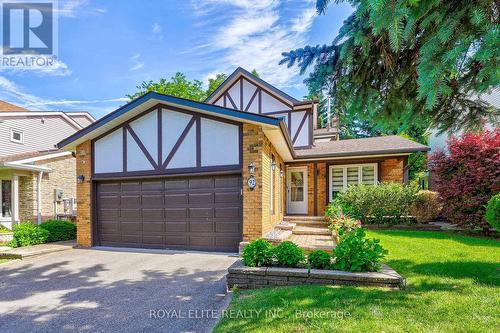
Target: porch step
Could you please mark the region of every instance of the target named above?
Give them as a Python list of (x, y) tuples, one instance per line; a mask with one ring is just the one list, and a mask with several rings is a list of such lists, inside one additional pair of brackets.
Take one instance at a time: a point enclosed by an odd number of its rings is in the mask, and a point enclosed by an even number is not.
[(297, 226), (293, 229), (292, 233), (295, 235), (323, 235), (327, 236), (330, 235), (331, 237), (331, 232), (328, 228), (324, 227), (320, 227), (302, 226)]
[(293, 222), (298, 221), (314, 221), (323, 222), (325, 221), (325, 217), (323, 216), (316, 216), (296, 215), (287, 215), (283, 217), (284, 222), (285, 221)]
[(306, 221), (295, 221), (295, 225), (298, 226), (310, 227), (321, 228), (326, 228), (328, 227), (328, 223), (325, 221), (310, 221), (304, 220)]

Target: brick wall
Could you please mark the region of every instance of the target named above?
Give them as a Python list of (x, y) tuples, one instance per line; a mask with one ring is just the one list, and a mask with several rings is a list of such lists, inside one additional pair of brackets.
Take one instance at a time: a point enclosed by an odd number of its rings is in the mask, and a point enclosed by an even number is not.
[[(55, 218), (54, 193), (55, 188), (63, 190), (64, 194), (63, 198), (76, 198), (76, 180), (75, 176), (76, 164), (76, 159), (71, 156), (65, 156), (63, 157), (37, 162), (36, 165), (47, 167), (53, 170), (48, 173), (44, 173), (42, 177), (41, 188), (41, 207), (42, 221)], [(19, 177), (19, 213), (20, 221), (28, 221), (37, 222), (37, 183), (38, 173), (31, 173), (28, 175)], [(58, 213), (62, 213), (65, 209), (62, 201), (57, 204)]]
[(91, 141), (87, 141), (77, 146), (76, 153), (76, 176), (83, 175), (86, 179), (81, 183), (77, 183), (76, 187), (77, 199), (77, 217), (76, 221), (77, 225), (77, 246), (88, 247), (92, 246), (91, 200)]
[(405, 160), (408, 157), (396, 157), (394, 158), (386, 159), (379, 163), (380, 180), (384, 182), (390, 182), (388, 181), (397, 182), (404, 182), (404, 170)]
[[(316, 202), (314, 200), (314, 162), (302, 163), (292, 163), (287, 166), (292, 167), (306, 166), (308, 169), (308, 211), (307, 215), (314, 215), (316, 205), (316, 215), (319, 216), (324, 215), (326, 205), (329, 197), (327, 184), (329, 176), (329, 165), (333, 162), (317, 161), (316, 164), (317, 181), (316, 185), (317, 189)], [(344, 160), (336, 160), (335, 164), (350, 164), (373, 163), (378, 163), (379, 180), (383, 182), (393, 181), (396, 182), (405, 182), (404, 169), (407, 156), (384, 159)]]
[[(72, 156), (66, 156), (64, 157), (58, 158), (45, 161), (41, 161), (40, 165), (52, 169), (52, 172), (44, 174), (42, 178), (41, 193), (42, 219), (53, 219), (56, 213), (54, 203), (55, 199), (54, 190), (59, 189), (63, 191), (63, 198), (76, 198), (76, 159)], [(64, 213), (64, 205), (62, 201), (57, 203), (57, 213)]]
[(37, 210), (36, 184), (37, 180), (37, 175), (33, 173), (26, 176), (19, 177), (19, 221), (24, 222), (29, 221), (36, 222)]
[[(283, 161), (263, 132), (260, 126), (245, 124), (243, 126), (243, 235), (243, 241), (249, 241), (262, 237), (262, 235), (272, 230), (275, 224), (279, 223), (282, 219), (283, 215), (279, 203), (280, 197), (284, 201), (284, 195), (279, 193), (280, 189), (280, 182), (282, 190), (284, 187), (284, 178), (280, 178), (280, 170), (279, 166), (283, 165)], [(254, 177), (256, 178), (257, 184), (256, 188), (252, 190), (245, 184), (249, 176), (247, 165), (252, 162), (255, 166)], [(272, 155), (275, 156), (276, 167), (274, 171), (274, 209), (271, 211), (271, 203), (270, 186), (272, 167)], [(281, 207), (283, 211), (285, 207), (283, 203)]]

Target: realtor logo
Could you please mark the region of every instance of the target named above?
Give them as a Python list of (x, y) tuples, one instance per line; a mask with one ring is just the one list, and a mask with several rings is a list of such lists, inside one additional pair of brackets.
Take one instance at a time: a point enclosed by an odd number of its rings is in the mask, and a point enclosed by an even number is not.
[(57, 61), (57, 5), (56, 1), (46, 0), (31, 0), (27, 1), (9, 0), (0, 0), (1, 10), (1, 33), (2, 43), (0, 67), (8, 67), (12, 69), (18, 68), (22, 69), (43, 68), (51, 67)]

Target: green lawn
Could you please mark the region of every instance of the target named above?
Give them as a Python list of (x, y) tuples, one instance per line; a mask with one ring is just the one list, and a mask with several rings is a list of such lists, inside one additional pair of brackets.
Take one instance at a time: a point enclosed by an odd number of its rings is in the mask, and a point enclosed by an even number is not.
[(0, 264), (10, 261), (12, 259), (0, 259)]
[[(390, 290), (361, 287), (306, 286), (288, 287), (235, 292), (233, 300), (228, 310), (262, 310), (259, 316), (245, 312), (233, 312), (233, 317), (246, 315), (250, 318), (223, 319), (216, 328), (215, 332), (238, 332), (242, 331), (267, 332), (470, 332), (492, 332), (500, 326), (500, 242), (496, 240), (476, 238), (440, 232), (388, 231), (367, 231), (370, 237), (378, 238), (389, 252), (386, 263), (406, 277), (408, 286), (406, 290)], [(313, 318), (295, 315), (297, 310), (317, 310), (316, 315), (309, 313)], [(330, 317), (321, 319), (321, 314)], [(337, 319), (343, 315), (345, 319)]]

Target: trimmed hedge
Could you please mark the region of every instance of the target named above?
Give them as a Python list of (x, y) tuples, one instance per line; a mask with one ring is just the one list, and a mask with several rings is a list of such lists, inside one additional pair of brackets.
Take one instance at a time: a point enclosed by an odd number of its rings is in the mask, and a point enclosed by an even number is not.
[(439, 193), (427, 190), (422, 190), (416, 193), (414, 202), (410, 208), (410, 212), (415, 218), (418, 223), (427, 223), (436, 220), (439, 216), (442, 209), (442, 205), (439, 199)]
[(405, 185), (399, 183), (389, 182), (385, 182), (376, 186), (370, 185), (362, 185), (350, 186), (345, 192), (340, 192), (334, 200), (329, 204), (337, 207), (327, 209), (327, 213), (332, 212), (337, 214), (340, 208), (343, 214), (348, 215), (355, 219), (359, 219), (363, 224), (393, 224), (406, 223), (414, 220), (410, 218), (410, 209), (414, 203), (418, 189), (417, 184)]
[(294, 243), (290, 241), (285, 241), (273, 248), (273, 253), (277, 263), (279, 266), (290, 267), (297, 267), (301, 263), (305, 261), (305, 257), (302, 249)]
[(25, 222), (18, 225), (13, 225), (13, 240), (8, 244), (12, 247), (28, 246), (33, 245), (42, 244), (46, 242), (49, 236), (49, 232), (41, 227), (30, 222)]
[(51, 242), (69, 240), (76, 239), (76, 225), (70, 221), (64, 220), (48, 220), (39, 226), (49, 232), (48, 241)]
[(488, 202), (487, 206), (486, 207), (486, 211), (485, 218), (489, 225), (498, 231), (500, 231), (500, 193), (498, 193), (492, 197), (491, 198)]

